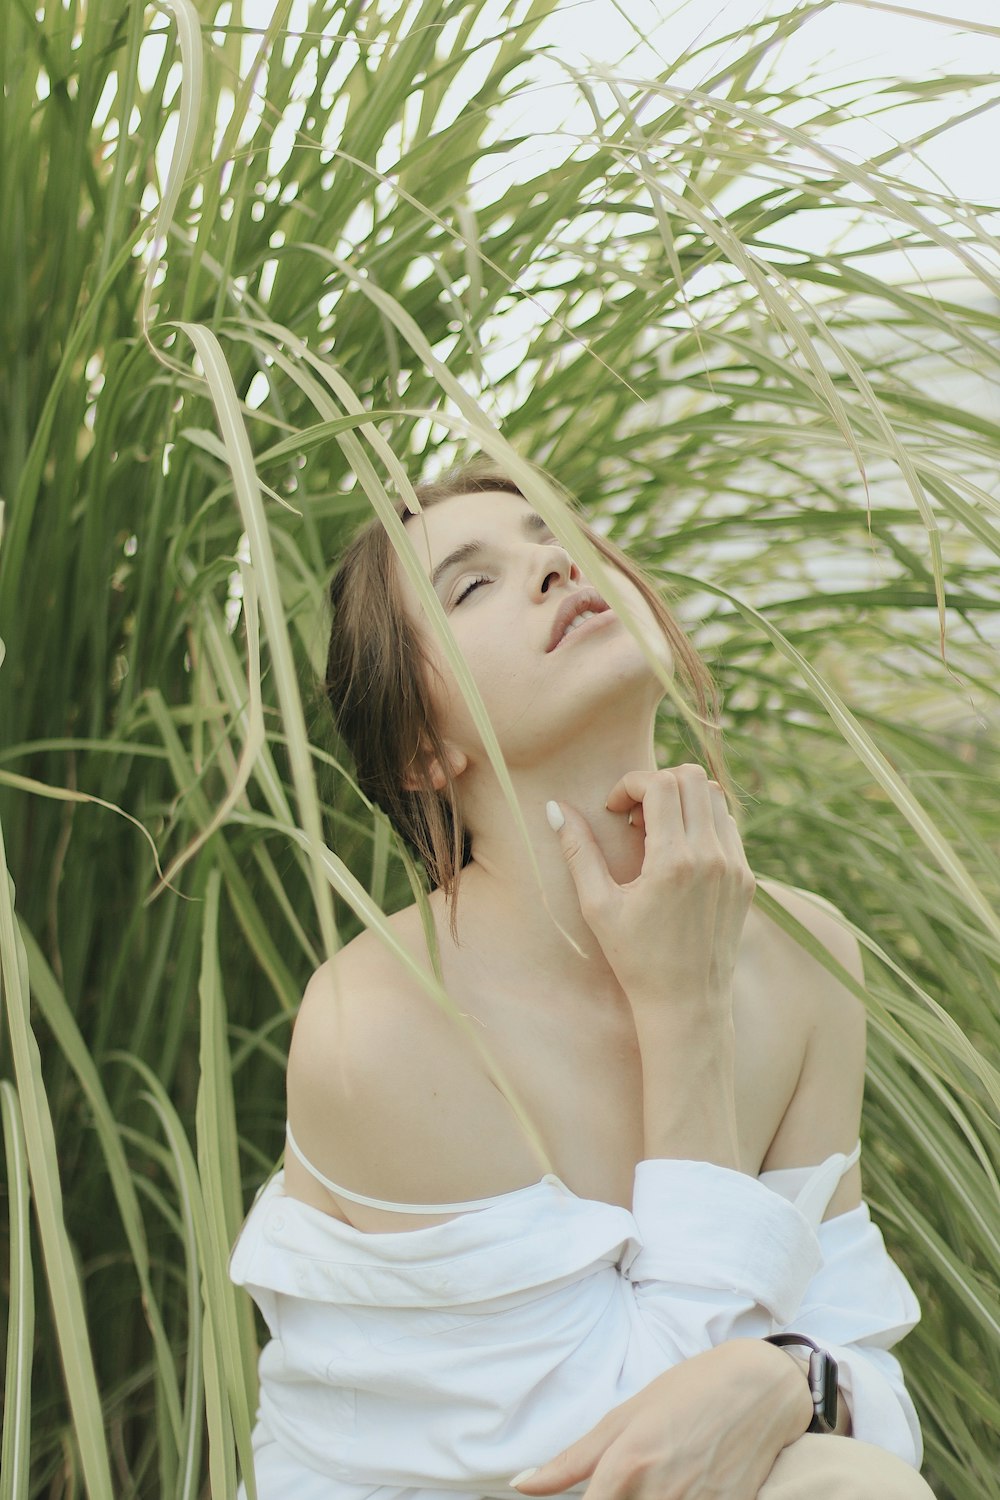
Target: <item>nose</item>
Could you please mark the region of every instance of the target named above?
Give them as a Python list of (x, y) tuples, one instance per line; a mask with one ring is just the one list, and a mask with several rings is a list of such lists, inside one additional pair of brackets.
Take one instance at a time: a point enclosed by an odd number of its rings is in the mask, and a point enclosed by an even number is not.
[(580, 569), (564, 548), (553, 542), (538, 549), (544, 554), (536, 565), (537, 576), (539, 581), (538, 591), (540, 595), (545, 595), (553, 583), (557, 584), (580, 580)]

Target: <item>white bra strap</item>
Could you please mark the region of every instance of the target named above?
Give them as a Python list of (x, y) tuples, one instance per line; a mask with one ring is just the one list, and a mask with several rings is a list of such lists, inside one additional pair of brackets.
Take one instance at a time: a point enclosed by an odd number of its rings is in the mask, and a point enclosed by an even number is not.
[(431, 1215), (444, 1214), (481, 1209), (499, 1201), (499, 1197), (443, 1204), (408, 1204), (382, 1200), (357, 1193), (338, 1185), (324, 1175), (306, 1158), (294, 1138), (290, 1125), (286, 1121), (286, 1140), (294, 1155), (306, 1170), (330, 1192), (362, 1205), (403, 1213)]

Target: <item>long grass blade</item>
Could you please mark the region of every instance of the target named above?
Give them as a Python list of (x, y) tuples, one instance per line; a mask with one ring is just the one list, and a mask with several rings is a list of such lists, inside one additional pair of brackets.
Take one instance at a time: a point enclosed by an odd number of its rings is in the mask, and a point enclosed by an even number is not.
[(5, 1080), (0, 1080), (0, 1116), (2, 1120), (9, 1201), (9, 1310), (7, 1326), (2, 1445), (0, 1449), (0, 1500), (28, 1500), (31, 1440), (31, 1381), (35, 1324), (33, 1272), (30, 1239), (30, 1193), (24, 1135), (16, 1090)]
[(73, 1421), (73, 1431), (88, 1492), (93, 1500), (112, 1500), (111, 1473), (100, 1398), (88, 1332), (81, 1284), (65, 1223), (57, 1153), (50, 1110), (41, 1071), (39, 1051), (29, 1020), (27, 959), (15, 918), (13, 882), (7, 868), (3, 834), (0, 826), (0, 972), (17, 1089), (24, 1131), (25, 1150), (47, 1284), (55, 1315), (58, 1344)]

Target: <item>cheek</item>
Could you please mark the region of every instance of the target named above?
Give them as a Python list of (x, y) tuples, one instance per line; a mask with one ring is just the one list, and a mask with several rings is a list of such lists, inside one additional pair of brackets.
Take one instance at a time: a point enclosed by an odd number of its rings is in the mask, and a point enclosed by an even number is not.
[[(459, 638), (458, 645), (494, 730), (505, 744), (511, 727), (536, 700), (540, 684), (532, 679), (524, 661), (520, 661), (502, 632), (485, 636)], [(451, 665), (436, 648), (433, 659), (440, 676), (434, 676), (431, 699), (441, 732), (452, 741), (467, 748), (482, 748), (481, 735), (476, 725), (472, 709), (467, 702)]]
[[(426, 664), (422, 672), (422, 680), (427, 702), (441, 732), (447, 735), (463, 734), (473, 720), (454, 669), (436, 640), (428, 642), (424, 635)], [(482, 695), (484, 688), (484, 675), (481, 664), (466, 643), (459, 639), (457, 645), (476, 686)]]
[(432, 649), (428, 654), (428, 664), (423, 667), (421, 677), (425, 699), (430, 715), (440, 731), (446, 732), (454, 719), (456, 704), (461, 702), (461, 694), (450, 666), (437, 649)]
[[(459, 641), (459, 648), (468, 671), (491, 717), (495, 710), (502, 709), (519, 683), (511, 653), (504, 647), (503, 636), (492, 639)], [(442, 678), (447, 685), (447, 710), (456, 722), (472, 726), (472, 712), (449, 662), (441, 662)]]

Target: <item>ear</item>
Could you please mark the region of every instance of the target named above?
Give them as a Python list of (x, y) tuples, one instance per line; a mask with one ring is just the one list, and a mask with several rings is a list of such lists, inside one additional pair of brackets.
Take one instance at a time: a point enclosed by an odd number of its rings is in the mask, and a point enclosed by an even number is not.
[[(415, 759), (416, 765), (405, 773), (402, 785), (405, 790), (417, 792), (430, 788), (439, 793), (447, 784), (447, 776), (439, 758), (432, 753), (426, 741), (422, 740), (420, 752)], [(447, 763), (453, 778), (460, 776), (468, 764), (468, 757), (461, 751), (449, 747), (446, 753)]]

